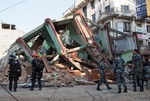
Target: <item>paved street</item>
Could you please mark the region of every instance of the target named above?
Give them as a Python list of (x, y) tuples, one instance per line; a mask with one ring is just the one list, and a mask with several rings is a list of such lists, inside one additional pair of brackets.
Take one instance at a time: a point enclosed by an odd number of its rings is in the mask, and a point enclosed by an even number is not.
[[(119, 94), (115, 93), (117, 92), (117, 85), (112, 84), (111, 86), (113, 89), (109, 91), (105, 89), (107, 88), (103, 84), (101, 88), (104, 90), (100, 91), (96, 91), (96, 85), (84, 86), (66, 87), (64, 87), (56, 89), (52, 87), (48, 88), (43, 88), (42, 92), (37, 89), (34, 90), (36, 91), (29, 91), (29, 89), (18, 89), (18, 92), (12, 92), (13, 95), (20, 101), (150, 101), (150, 90), (146, 90), (143, 92), (138, 92), (140, 91), (134, 92), (131, 90), (133, 89), (131, 84), (128, 84), (128, 93), (123, 93)], [(16, 101), (1, 88), (0, 91), (0, 101)]]

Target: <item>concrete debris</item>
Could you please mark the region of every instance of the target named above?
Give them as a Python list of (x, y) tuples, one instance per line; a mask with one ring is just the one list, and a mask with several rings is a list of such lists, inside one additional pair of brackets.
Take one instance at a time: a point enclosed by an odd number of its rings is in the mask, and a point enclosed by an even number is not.
[[(102, 43), (96, 41), (93, 34), (86, 21), (84, 17), (80, 11), (77, 11), (75, 15), (57, 20), (45, 19), (45, 22), (41, 25), (30, 32), (21, 37), (20, 37), (12, 44), (8, 50), (7, 56), (5, 57), (1, 63), (3, 67), (6, 70), (0, 75), (6, 75), (7, 77), (7, 62), (8, 64), (10, 54), (11, 54), (15, 52), (20, 63), (22, 68), (22, 75), (19, 80), (20, 83), (25, 83), (30, 82), (30, 77), (32, 70), (31, 62), (33, 57), (31, 56), (36, 52), (39, 56), (39, 58), (41, 58), (45, 66), (43, 73), (43, 80), (44, 86), (54, 86), (52, 85), (62, 86), (82, 84), (95, 84), (91, 81), (98, 81), (100, 78), (99, 71), (97, 68), (99, 65), (99, 63), (102, 59), (105, 60), (104, 65), (108, 70), (106, 72), (107, 80), (108, 78), (111, 82), (112, 81), (114, 80), (114, 76), (111, 70), (111, 62), (110, 62), (112, 55), (110, 55), (108, 51), (102, 47)], [(2, 76), (1, 77), (0, 81), (5, 81), (4, 78), (7, 78)]]

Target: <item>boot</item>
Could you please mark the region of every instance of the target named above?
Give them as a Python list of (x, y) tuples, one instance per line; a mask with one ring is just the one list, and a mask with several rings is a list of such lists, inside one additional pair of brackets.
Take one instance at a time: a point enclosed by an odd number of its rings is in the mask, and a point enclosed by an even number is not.
[(17, 92), (16, 88), (15, 90), (14, 88), (14, 92)]
[(40, 90), (42, 90), (41, 86), (39, 89)]
[(107, 82), (106, 85), (108, 90), (112, 89), (111, 86), (110, 88)]
[(12, 91), (12, 88), (9, 88), (9, 91)]
[(119, 89), (117, 93), (122, 93), (121, 88), (122, 87), (118, 87), (118, 89)]
[(34, 91), (33, 87), (32, 89), (31, 87), (30, 91)]
[(112, 89), (108, 84), (106, 85), (108, 90)]
[(143, 86), (140, 86), (140, 92), (143, 92), (144, 90)]
[(123, 92), (127, 93), (127, 87), (124, 87), (124, 91)]
[(137, 91), (136, 88), (135, 86), (133, 91), (136, 92)]
[(102, 90), (99, 88), (95, 89), (98, 90)]
[(109, 87), (107, 89), (109, 90), (113, 88)]
[(101, 90), (99, 85), (98, 85), (96, 90)]
[(102, 83), (100, 80), (97, 85), (97, 89), (95, 90), (101, 90), (100, 87)]

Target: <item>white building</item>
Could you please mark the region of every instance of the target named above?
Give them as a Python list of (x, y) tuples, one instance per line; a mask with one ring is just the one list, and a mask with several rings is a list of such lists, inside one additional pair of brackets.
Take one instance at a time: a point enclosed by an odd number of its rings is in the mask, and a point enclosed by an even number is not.
[[(64, 16), (68, 16), (75, 12), (76, 10), (80, 10), (83, 12), (84, 16), (98, 24), (106, 25), (111, 28), (116, 29), (122, 32), (130, 34), (134, 34), (132, 33), (134, 32), (139, 34), (140, 44), (145, 44), (142, 46), (146, 46), (149, 44), (150, 46), (150, 18), (144, 19), (137, 19), (136, 16), (136, 9), (135, 0), (75, 0), (74, 4), (67, 10), (64, 12)], [(116, 33), (111, 32), (110, 35), (115, 36), (116, 36)]]
[(25, 33), (21, 31), (16, 29), (15, 26), (15, 25), (8, 24), (2, 23), (0, 23), (0, 58), (1, 58), (6, 55), (6, 53), (9, 48), (11, 44), (15, 42), (17, 38), (23, 36)]

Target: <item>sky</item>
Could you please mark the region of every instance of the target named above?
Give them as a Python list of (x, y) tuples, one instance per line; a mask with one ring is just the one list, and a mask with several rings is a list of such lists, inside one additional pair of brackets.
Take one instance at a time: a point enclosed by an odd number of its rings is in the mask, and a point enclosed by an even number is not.
[[(0, 0), (0, 22), (4, 21), (6, 23), (15, 24), (17, 29), (21, 30), (22, 31), (27, 33), (28, 32), (32, 30), (43, 23), (46, 18), (55, 19), (61, 18), (64, 12), (70, 7), (74, 4), (74, 0)], [(20, 3), (21, 2), (23, 3)], [(20, 4), (17, 4), (18, 3)]]

